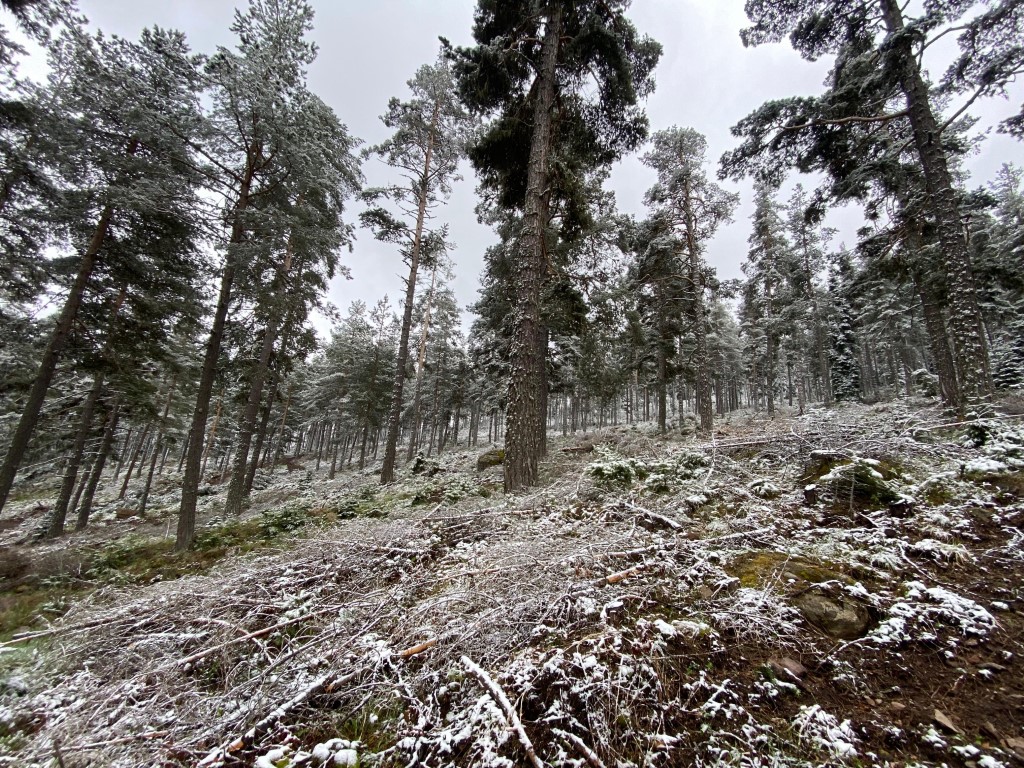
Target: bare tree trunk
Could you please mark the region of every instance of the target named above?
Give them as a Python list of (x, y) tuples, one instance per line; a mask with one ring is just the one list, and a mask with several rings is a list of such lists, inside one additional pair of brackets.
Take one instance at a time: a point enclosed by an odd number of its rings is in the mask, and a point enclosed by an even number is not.
[(147, 423), (137, 441), (127, 468), (125, 476), (119, 494), (118, 499), (123, 500), (126, 495), (129, 483), (137, 463), (144, 449), (150, 431), (151, 425)]
[[(256, 433), (256, 438), (251, 457), (246, 470), (245, 481), (245, 495), (247, 496), (251, 493), (254, 483), (257, 470), (261, 460), (261, 456), (264, 452), (264, 445), (266, 441), (270, 417), (279, 388), (279, 370), (275, 368), (272, 374), (268, 396), (262, 410), (262, 415)], [(282, 356), (284, 352), (285, 340), (282, 338)]]
[(250, 192), (261, 150), (260, 144), (255, 139), (247, 149), (246, 163), (233, 213), (232, 230), (218, 298), (199, 381), (182, 486), (181, 502), (176, 537), (175, 552), (181, 552), (190, 548), (194, 537), (198, 491), (201, 478), (201, 463), (205, 430), (235, 277), (240, 257), (238, 246), (245, 240), (245, 230), (242, 216), (249, 205)]
[(76, 530), (82, 530), (87, 526), (97, 488), (101, 478), (105, 463), (113, 445), (120, 414), (120, 407), (116, 399), (109, 416), (100, 449), (92, 468), (87, 486), (79, 507), (77, 517)]
[(714, 414), (712, 399), (710, 360), (707, 337), (707, 314), (704, 297), (704, 281), (700, 266), (700, 258), (695, 233), (695, 218), (689, 178), (684, 181), (684, 199), (683, 204), (686, 223), (686, 233), (688, 256), (689, 279), (693, 296), (690, 306), (690, 311), (695, 343), (694, 358), (696, 373), (695, 409), (698, 415), (699, 430), (707, 435), (712, 431)]
[(176, 377), (172, 377), (170, 381), (167, 395), (151, 458), (146, 480), (141, 497), (137, 514), (141, 518), (144, 514), (147, 507), (150, 490), (158, 459), (162, 453), (167, 421), (175, 390)]
[[(268, 372), (270, 360), (277, 337), (280, 313), (273, 313), (264, 332), (261, 350), (250, 384), (250, 391), (239, 424), (234, 466), (224, 509), (225, 515), (238, 515), (247, 496), (246, 487), (246, 479), (251, 445)], [(286, 258), (283, 274), (287, 275), (291, 265), (290, 251)]]
[(96, 374), (93, 385), (83, 405), (74, 443), (69, 456), (57, 502), (49, 517), (45, 538), (56, 538), (64, 533), (65, 522), (87, 439), (92, 425), (93, 414), (103, 390), (105, 373), (101, 371)]
[(285, 433), (285, 428), (289, 411), (292, 388), (290, 383), (289, 385), (282, 410), (282, 415), (279, 423), (276, 444), (271, 455), (270, 467), (272, 475), (277, 463), (283, 454)]
[(907, 34), (898, 0), (881, 0), (882, 13), (890, 39), (895, 40), (894, 52), (898, 59), (897, 75), (906, 98), (912, 132), (919, 157), (931, 210), (935, 217), (937, 233), (943, 253), (950, 307), (950, 325), (959, 389), (956, 405), (959, 414), (964, 417), (971, 405), (988, 397), (993, 392), (985, 339), (969, 251), (964, 237), (957, 198), (941, 137), (941, 129), (932, 110), (928, 88), (921, 74), (918, 58), (912, 48), (916, 35)]
[(517, 491), (536, 484), (538, 475), (538, 461), (542, 448), (538, 412), (542, 405), (543, 367), (545, 363), (538, 340), (541, 336), (541, 292), (548, 261), (547, 252), (549, 155), (552, 137), (552, 111), (555, 103), (558, 55), (561, 32), (561, 5), (555, 4), (548, 13), (537, 76), (528, 171), (524, 221), (526, 252), (519, 255), (514, 264), (511, 284), (516, 291), (511, 350), (511, 373), (508, 390), (508, 406), (504, 469), (504, 485), (506, 492)]
[(414, 393), (412, 425), (407, 453), (407, 461), (411, 461), (417, 448), (419, 429), (422, 381), (426, 358), (427, 343), (429, 332), (431, 309), (436, 284), (437, 268), (436, 263), (432, 273), (431, 284), (422, 322), (423, 327), (421, 333)]

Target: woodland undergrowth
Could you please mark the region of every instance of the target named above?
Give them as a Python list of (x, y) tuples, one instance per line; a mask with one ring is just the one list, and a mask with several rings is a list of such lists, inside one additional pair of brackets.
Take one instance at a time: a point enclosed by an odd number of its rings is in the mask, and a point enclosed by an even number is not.
[[(649, 425), (614, 427), (585, 437), (555, 438), (541, 471), (544, 485), (524, 495), (498, 493), (500, 468), (476, 471), (476, 452), (446, 453), (425, 474), (401, 474), (398, 483), (380, 488), (372, 473), (345, 473), (338, 482), (275, 474), (244, 523), (251, 547), (229, 541), (211, 562), (154, 577), (108, 578), (70, 596), (62, 618), (37, 621), (0, 646), (0, 765), (209, 766), (621, 766), (1016, 765), (1024, 758), (1021, 612), (1024, 608), (1024, 423), (1001, 416), (967, 428), (922, 401), (810, 410), (804, 417), (733, 413), (709, 439), (657, 435)], [(214, 491), (208, 501), (205, 536), (226, 535)], [(130, 571), (107, 543), (107, 573)]]

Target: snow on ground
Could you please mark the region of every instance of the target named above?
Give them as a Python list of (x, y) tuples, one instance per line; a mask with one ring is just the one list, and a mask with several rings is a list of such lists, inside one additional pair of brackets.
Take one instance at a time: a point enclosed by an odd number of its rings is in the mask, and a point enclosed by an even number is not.
[[(332, 484), (315, 475), (276, 478), (256, 499), (255, 515), (315, 509), (317, 522), (242, 557), (225, 559), (206, 574), (92, 591), (49, 628), (0, 647), (0, 765), (64, 765), (144, 766), (519, 765), (626, 766), (1012, 765), (1024, 758), (1024, 676), (1020, 672), (1024, 509), (1019, 478), (1021, 429), (993, 420), (981, 439), (922, 407), (851, 406), (792, 419), (733, 414), (711, 440), (656, 436), (648, 426), (614, 428), (588, 436), (596, 451), (561, 452), (577, 438), (554, 439), (539, 489), (514, 497), (500, 494), (500, 467), (477, 473), (474, 451), (445, 455), (433, 477), (406, 475), (398, 485), (376, 490), (371, 472), (343, 474)], [(206, 514), (214, 518), (220, 496), (211, 493)]]

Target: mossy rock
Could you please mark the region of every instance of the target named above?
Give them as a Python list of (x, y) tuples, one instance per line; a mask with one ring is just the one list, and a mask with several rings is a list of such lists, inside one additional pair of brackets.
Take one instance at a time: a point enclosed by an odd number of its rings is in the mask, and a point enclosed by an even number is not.
[(795, 596), (792, 601), (795, 606), (807, 621), (831, 637), (843, 640), (853, 640), (863, 636), (871, 623), (871, 616), (867, 608), (851, 600), (833, 596), (817, 589), (811, 589)]
[(743, 554), (732, 561), (725, 570), (739, 579), (742, 586), (750, 588), (761, 588), (778, 583), (788, 595), (787, 599), (799, 611), (805, 620), (831, 637), (848, 640), (862, 636), (871, 623), (871, 615), (868, 609), (857, 602), (824, 586), (827, 583), (853, 584), (853, 580), (843, 573), (827, 565), (773, 551), (757, 551)]
[(861, 508), (884, 507), (899, 501), (901, 497), (891, 482), (901, 475), (891, 464), (883, 461), (858, 457), (851, 458), (835, 452), (815, 451), (809, 455), (799, 480), (804, 490), (809, 485), (816, 485), (838, 505), (853, 505)]
[(505, 459), (505, 453), (504, 449), (494, 449), (481, 454), (477, 459), (476, 467), (479, 472), (503, 464)]
[(726, 568), (727, 572), (740, 580), (741, 587), (760, 588), (777, 581), (785, 583), (792, 579), (792, 586), (798, 589), (804, 589), (811, 585), (834, 581), (840, 581), (847, 584), (852, 583), (851, 579), (838, 571), (804, 558), (795, 557), (779, 552), (767, 550), (747, 552), (734, 559)]

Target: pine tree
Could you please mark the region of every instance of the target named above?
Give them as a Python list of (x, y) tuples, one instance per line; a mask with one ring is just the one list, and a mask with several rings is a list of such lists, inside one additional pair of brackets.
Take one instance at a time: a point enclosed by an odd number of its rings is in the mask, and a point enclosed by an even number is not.
[[(652, 70), (660, 55), (660, 46), (648, 38), (640, 38), (624, 14), (627, 3), (621, 0), (569, 3), (559, 0), (536, 3), (531, 0), (479, 0), (472, 30), (477, 47), (454, 50), (461, 96), (477, 111), (498, 116), (469, 153), (486, 189), (491, 190), (500, 206), (523, 210), (522, 244), (512, 265), (510, 286), (515, 292), (505, 460), (505, 490), (518, 490), (536, 483), (538, 460), (545, 446), (542, 431), (546, 399), (545, 377), (548, 336), (541, 323), (542, 290), (548, 268), (548, 243), (552, 196), (570, 195), (578, 170), (603, 166), (636, 147), (646, 134), (646, 118), (636, 103), (653, 89)], [(583, 84), (591, 75), (599, 80), (596, 92)]]
[(682, 265), (691, 331), (695, 345), (693, 363), (696, 373), (696, 402), (701, 432), (709, 433), (713, 427), (711, 358), (708, 344), (707, 277), (708, 268), (702, 256), (706, 243), (723, 223), (727, 223), (738, 201), (738, 196), (726, 192), (708, 178), (704, 169), (707, 143), (704, 137), (692, 129), (673, 128), (655, 133), (652, 138), (653, 149), (642, 158), (644, 163), (658, 173), (658, 183), (648, 191), (646, 198), (656, 217), (665, 223), (675, 241), (674, 249), (687, 257)]
[[(821, 385), (822, 398), (826, 406), (832, 404), (831, 379), (828, 368), (825, 320), (816, 280), (824, 268), (825, 253), (824, 248), (831, 234), (814, 225), (815, 211), (802, 185), (797, 185), (788, 203), (786, 213), (786, 225), (788, 237), (792, 247), (792, 255), (787, 275), (793, 296), (791, 311), (794, 316), (794, 325), (800, 327), (806, 340), (810, 340), (817, 369), (816, 373)], [(806, 345), (798, 345), (797, 350), (807, 349)]]
[[(48, 98), (52, 101), (51, 114), (64, 116), (58, 127), (61, 148), (49, 159), (62, 182), (58, 203), (46, 214), (51, 227), (65, 235), (76, 256), (65, 263), (71, 268), (64, 299), (0, 471), (0, 509), (6, 500), (21, 459), (35, 429), (51, 382), (79, 319), (80, 312), (95, 275), (118, 268), (111, 246), (135, 238), (137, 246), (171, 227), (186, 228), (195, 208), (193, 201), (195, 176), (186, 170), (189, 147), (199, 123), (190, 68), (193, 61), (180, 34), (160, 31), (145, 32), (138, 44), (116, 38), (90, 37), (76, 25), (53, 41), (50, 48), (51, 70)], [(185, 232), (183, 250), (188, 253), (190, 235)], [(126, 285), (131, 275), (114, 280)]]
[(784, 323), (783, 308), (791, 302), (784, 275), (786, 265), (790, 258), (790, 247), (778, 208), (768, 185), (760, 184), (755, 189), (755, 209), (747, 259), (742, 268), (748, 279), (744, 285), (741, 317), (752, 355), (752, 381), (763, 390), (768, 414), (774, 414), (777, 391), (778, 364)]
[[(953, 121), (939, 122), (935, 94), (924, 78), (920, 56), (930, 41), (926, 32), (939, 29), (930, 39), (954, 29), (955, 22), (976, 4), (949, 0), (927, 4), (921, 16), (908, 23), (897, 0), (854, 0), (839, 2), (804, 0), (782, 6), (768, 0), (751, 0), (745, 8), (754, 25), (742, 34), (746, 45), (777, 41), (788, 35), (794, 48), (811, 60), (828, 54), (839, 55), (833, 89), (825, 99), (799, 99), (767, 105), (760, 118), (773, 111), (775, 117), (801, 115), (797, 120), (787, 119), (780, 133), (761, 147), (777, 146), (782, 134), (812, 130), (818, 138), (840, 146), (850, 138), (849, 128), (906, 119), (923, 177), (928, 211), (934, 217), (936, 237), (940, 245), (952, 312), (949, 318), (959, 385), (956, 405), (961, 414), (989, 393), (991, 382), (975, 280), (961, 224), (957, 193), (950, 168), (950, 153), (942, 137)], [(1016, 63), (1007, 68), (989, 67), (995, 82), (985, 83), (985, 76), (962, 66), (965, 79), (983, 84), (978, 93), (1000, 87), (1014, 70)], [(981, 47), (974, 54), (990, 54), (1002, 64), (1007, 52), (998, 33), (982, 43), (980, 34), (973, 38)], [(1016, 16), (1018, 2), (1006, 0), (993, 8), (994, 17)], [(886, 113), (884, 107), (898, 96), (905, 108)], [(1010, 45), (1008, 57), (1019, 62), (1019, 52)], [(872, 106), (869, 114), (860, 110), (866, 100)]]
[[(422, 66), (408, 83), (413, 98), (404, 102), (392, 98), (382, 121), (395, 132), (388, 140), (365, 153), (379, 156), (388, 166), (399, 171), (407, 181), (384, 188), (366, 190), (363, 197), (375, 205), (361, 215), (363, 223), (373, 229), (377, 239), (398, 244), (409, 267), (399, 342), (396, 375), (392, 393), (381, 483), (391, 483), (394, 476), (409, 350), (409, 341), (418, 271), (426, 250), (437, 250), (445, 235), (443, 230), (429, 231), (427, 225), (437, 207), (448, 197), (473, 126), (473, 120), (458, 101), (449, 62), (441, 58), (435, 65)], [(386, 201), (400, 212), (401, 219), (379, 203)], [(440, 241), (425, 249), (425, 242), (432, 237)]]
[(829, 282), (829, 291), (833, 297), (834, 309), (830, 319), (830, 347), (829, 354), (832, 391), (837, 402), (859, 399), (861, 391), (860, 368), (857, 359), (857, 344), (854, 313), (850, 303), (848, 295), (853, 277), (853, 262), (849, 254), (844, 252), (837, 255), (834, 269)]
[[(306, 0), (251, 0), (246, 12), (237, 11), (232, 28), (239, 40), (237, 53), (223, 48), (207, 63), (205, 75), (212, 102), (206, 141), (200, 151), (211, 168), (212, 190), (224, 198), (228, 224), (222, 244), (225, 262), (220, 272), (220, 287), (204, 354), (186, 458), (175, 550), (186, 550), (192, 543), (206, 425), (230, 307), (237, 282), (244, 278), (258, 285), (259, 273), (253, 278), (250, 271), (266, 262), (267, 255), (282, 252), (285, 239), (302, 231), (301, 216), (288, 216), (288, 209), (321, 208), (328, 219), (326, 231), (349, 236), (339, 217), (342, 202), (358, 183), (357, 163), (352, 156), (353, 141), (328, 107), (305, 88), (306, 67), (316, 58), (316, 47), (306, 39), (314, 15)], [(286, 200), (285, 208), (261, 203), (265, 200)]]

